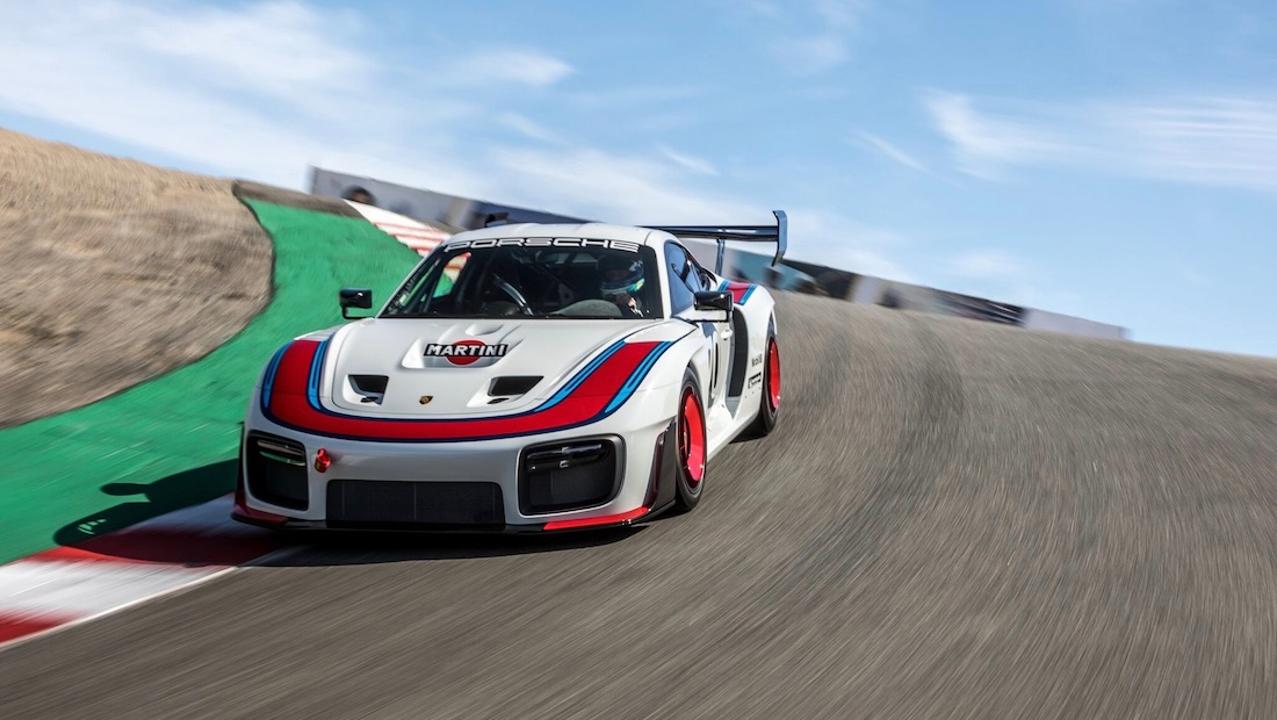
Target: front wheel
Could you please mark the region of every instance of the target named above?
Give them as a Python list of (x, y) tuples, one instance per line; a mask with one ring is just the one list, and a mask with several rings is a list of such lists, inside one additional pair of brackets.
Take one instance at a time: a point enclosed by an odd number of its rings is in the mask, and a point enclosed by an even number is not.
[(679, 394), (676, 422), (676, 450), (677, 454), (676, 491), (676, 512), (687, 512), (694, 508), (702, 495), (707, 463), (707, 448), (705, 415), (698, 384), (692, 372), (687, 370)]

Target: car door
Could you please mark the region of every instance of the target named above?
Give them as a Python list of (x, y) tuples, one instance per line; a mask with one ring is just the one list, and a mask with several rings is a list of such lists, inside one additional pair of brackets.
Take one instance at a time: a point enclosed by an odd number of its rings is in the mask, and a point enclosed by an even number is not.
[[(709, 285), (713, 276), (698, 265), (688, 251), (677, 243), (667, 243), (666, 253), (667, 269), (669, 274), (671, 309), (674, 315), (678, 316), (694, 307), (696, 292), (717, 289)], [(732, 323), (700, 322), (699, 326), (708, 346), (710, 375), (706, 396), (706, 407), (723, 403), (730, 369), (732, 330)]]

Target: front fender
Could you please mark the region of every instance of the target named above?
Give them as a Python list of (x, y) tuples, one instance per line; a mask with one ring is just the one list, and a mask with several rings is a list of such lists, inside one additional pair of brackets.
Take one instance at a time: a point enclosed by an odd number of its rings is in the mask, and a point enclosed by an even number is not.
[[(661, 340), (672, 343), (653, 367), (643, 385), (643, 389), (667, 388), (678, 385), (682, 382), (684, 370), (690, 366), (696, 374), (698, 382), (704, 383), (704, 378), (709, 378), (709, 348), (710, 344), (702, 325), (681, 320), (671, 320), (651, 330), (661, 332)], [(644, 340), (657, 339), (645, 332), (638, 339)]]

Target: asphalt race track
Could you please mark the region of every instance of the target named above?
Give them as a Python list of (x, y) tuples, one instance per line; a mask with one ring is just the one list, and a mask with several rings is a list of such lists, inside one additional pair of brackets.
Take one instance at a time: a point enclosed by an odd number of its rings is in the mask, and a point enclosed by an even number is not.
[(711, 465), (705, 502), (691, 515), (660, 520), (642, 529), (557, 539), (329, 538), (194, 589), (0, 652), (0, 716), (12, 718), (118, 717), (611, 718), (1277, 717), (1277, 362), (1063, 337), (804, 297), (781, 298), (785, 407), (778, 432), (766, 440), (736, 443)]

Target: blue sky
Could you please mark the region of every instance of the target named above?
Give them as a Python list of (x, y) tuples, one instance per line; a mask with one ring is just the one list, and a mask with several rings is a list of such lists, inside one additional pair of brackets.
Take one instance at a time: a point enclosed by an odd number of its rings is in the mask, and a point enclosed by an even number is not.
[(456, 193), (625, 222), (764, 222), (773, 206), (788, 209), (793, 220), (792, 256), (1124, 325), (1141, 341), (1277, 357), (1277, 3), (1065, 0), (1002, 2), (687, 0), (671, 3), (524, 3), (279, 2), (52, 2), (0, 4), (0, 126), (171, 166), (301, 187), (308, 163)]

